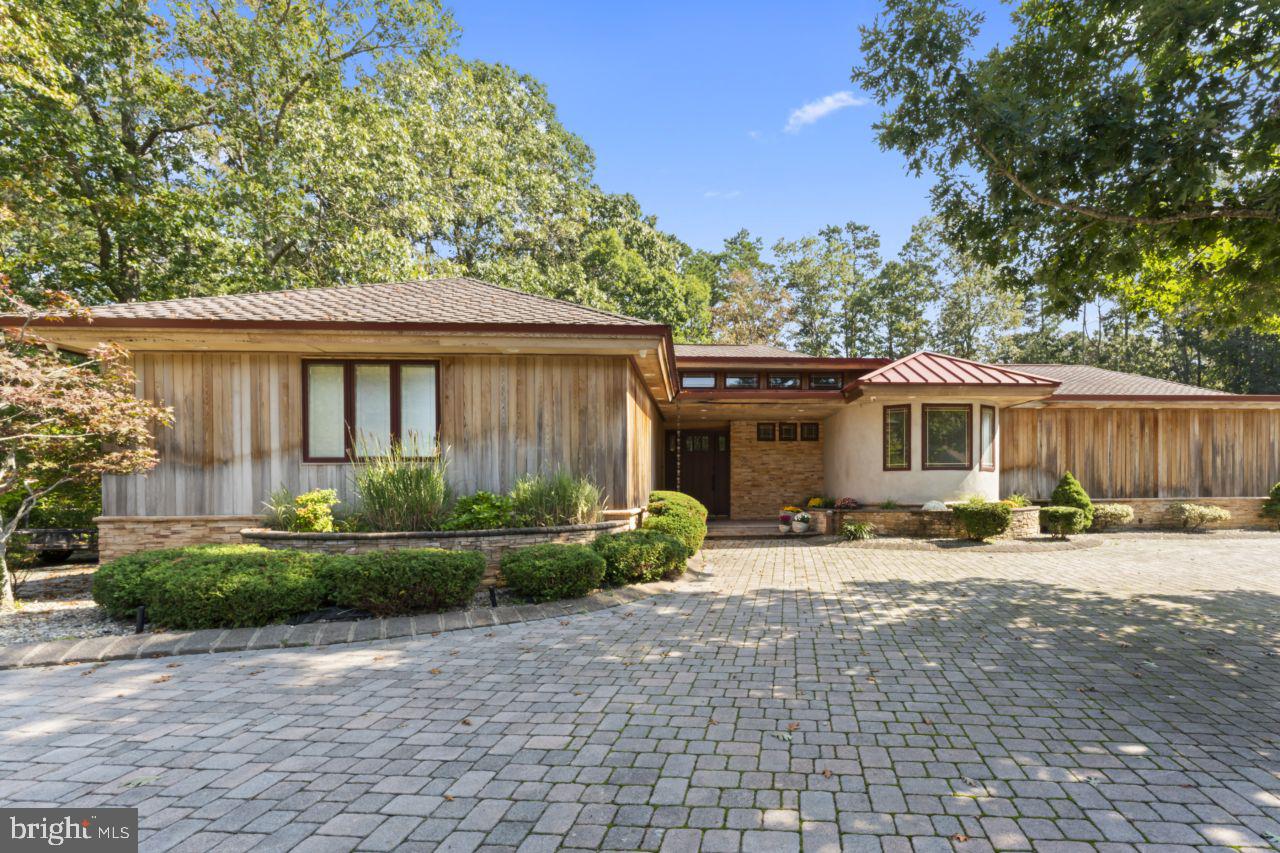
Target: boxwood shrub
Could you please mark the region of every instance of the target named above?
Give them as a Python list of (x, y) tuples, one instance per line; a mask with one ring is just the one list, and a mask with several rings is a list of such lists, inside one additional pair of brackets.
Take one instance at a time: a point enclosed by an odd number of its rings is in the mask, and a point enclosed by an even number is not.
[(583, 596), (600, 586), (606, 570), (605, 560), (588, 545), (575, 544), (544, 543), (508, 551), (500, 560), (500, 571), (508, 587), (519, 596), (538, 602)]
[(481, 552), (428, 549), (402, 549), (333, 557), (324, 561), (319, 568), (327, 599), (340, 606), (357, 608), (380, 616), (465, 607), (476, 593), (485, 569), (485, 559)]
[(610, 535), (601, 535), (592, 544), (592, 548), (605, 560), (604, 584), (610, 586), (650, 582), (678, 574), (684, 570), (686, 556), (684, 543), (672, 536), (653, 529), (638, 529)]
[(1082, 509), (1072, 506), (1050, 506), (1040, 509), (1040, 520), (1043, 528), (1059, 539), (1066, 539), (1069, 535), (1081, 533), (1090, 525)]
[(1093, 505), (1093, 517), (1090, 530), (1103, 531), (1110, 528), (1130, 523), (1134, 517), (1134, 512), (1131, 506), (1123, 504), (1111, 504), (1102, 503)]
[(699, 552), (707, 532), (707, 508), (695, 499), (683, 493), (659, 490), (651, 493), (647, 509), (648, 515), (641, 527), (671, 535), (684, 544), (687, 558)]
[(951, 510), (963, 527), (970, 540), (983, 541), (999, 535), (1008, 530), (1012, 517), (1012, 508), (1007, 504), (999, 502), (990, 502), (978, 500), (952, 506)]
[(162, 568), (180, 558), (188, 548), (157, 550), (137, 553), (117, 558), (99, 566), (94, 575), (92, 594), (94, 601), (114, 619), (128, 619), (133, 617), (138, 607), (147, 605), (152, 584), (150, 573), (153, 568)]
[(1228, 510), (1216, 506), (1191, 503), (1177, 503), (1170, 507), (1170, 513), (1174, 519), (1178, 520), (1183, 528), (1198, 529), (1209, 523), (1227, 521), (1232, 517)]
[(259, 546), (242, 545), (238, 546), (208, 546), (183, 549), (171, 560), (153, 564), (142, 573), (149, 619), (159, 626), (177, 629), (228, 628), (264, 625), (318, 609), (325, 602), (325, 588), (316, 570), (318, 564), (328, 559), (323, 555), (291, 550), (271, 550)]

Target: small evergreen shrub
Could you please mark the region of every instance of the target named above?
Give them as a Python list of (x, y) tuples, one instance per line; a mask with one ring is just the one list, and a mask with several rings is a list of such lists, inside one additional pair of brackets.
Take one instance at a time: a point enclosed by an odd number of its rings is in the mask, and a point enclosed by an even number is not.
[(1280, 525), (1280, 481), (1271, 488), (1267, 502), (1264, 504), (1261, 511), (1265, 515), (1273, 519)]
[(1131, 506), (1122, 504), (1094, 504), (1093, 521), (1090, 529), (1097, 531), (1104, 531), (1110, 528), (1130, 523), (1134, 517), (1134, 512)]
[(591, 546), (576, 544), (543, 543), (509, 551), (500, 560), (500, 571), (507, 584), (517, 595), (538, 602), (584, 596), (601, 585), (606, 567), (605, 561)]
[(1089, 496), (1071, 472), (1067, 471), (1063, 475), (1059, 483), (1051, 495), (1051, 502), (1053, 506), (1069, 506), (1078, 508), (1084, 513), (1086, 529), (1092, 522), (1094, 508)]
[(141, 552), (117, 558), (99, 566), (94, 575), (92, 594), (94, 601), (114, 619), (128, 619), (133, 617), (138, 607), (147, 605), (153, 582), (150, 575), (153, 569), (166, 566), (181, 557), (185, 549), (178, 548)]
[(695, 499), (682, 493), (662, 490), (651, 493), (647, 509), (648, 515), (643, 523), (642, 528), (669, 534), (684, 544), (687, 558), (699, 552), (707, 532), (707, 508)]
[(1012, 519), (1012, 508), (1005, 503), (975, 500), (969, 502), (952, 506), (951, 510), (963, 527), (970, 540), (983, 541), (999, 535), (1008, 530)]
[(480, 491), (458, 500), (450, 517), (444, 526), (448, 530), (482, 530), (497, 529), (512, 526), (512, 502), (510, 498), (484, 491)]
[(1082, 532), (1088, 527), (1083, 511), (1077, 507), (1071, 506), (1049, 506), (1041, 509), (1039, 515), (1042, 526), (1056, 538), (1065, 540), (1068, 536)]
[(1170, 515), (1180, 523), (1183, 528), (1192, 529), (1198, 529), (1207, 524), (1229, 520), (1231, 516), (1230, 512), (1220, 507), (1190, 503), (1178, 503), (1170, 507)]
[(869, 540), (874, 538), (876, 534), (874, 525), (867, 522), (850, 522), (846, 521), (842, 527), (841, 532), (845, 539), (850, 540)]
[(685, 545), (674, 537), (656, 530), (639, 529), (598, 537), (592, 544), (592, 548), (604, 559), (606, 566), (603, 582), (608, 586), (650, 582), (677, 575), (685, 569)]
[(486, 564), (482, 554), (475, 551), (454, 551), (428, 548), (379, 551), (330, 558), (321, 565), (319, 572), (328, 600), (340, 606), (357, 608), (381, 616), (464, 607), (471, 601), (483, 576)]
[(601, 489), (588, 478), (576, 476), (566, 470), (559, 470), (551, 475), (525, 475), (517, 481), (510, 494), (514, 527), (545, 527), (596, 523), (603, 515), (605, 499)]
[(882, 501), (879, 505), (880, 509), (889, 510), (899, 509), (901, 506), (897, 501), (890, 499)]

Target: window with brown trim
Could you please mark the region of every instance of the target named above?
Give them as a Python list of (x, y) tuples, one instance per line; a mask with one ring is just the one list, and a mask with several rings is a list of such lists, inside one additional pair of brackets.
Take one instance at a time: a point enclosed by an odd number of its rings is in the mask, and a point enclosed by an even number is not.
[(762, 422), (757, 424), (757, 441), (764, 442), (771, 442), (776, 440), (776, 424)]
[(801, 388), (801, 375), (798, 373), (770, 373), (768, 377), (768, 386), (769, 390), (796, 390)]
[(779, 441), (797, 441), (797, 424), (793, 423), (780, 423), (778, 426), (778, 437)]
[(979, 466), (982, 471), (996, 471), (996, 411), (995, 407), (983, 404), (980, 408), (979, 439)]
[(681, 376), (681, 387), (685, 389), (713, 389), (717, 386), (715, 373), (683, 373)]
[(395, 442), (420, 455), (434, 455), (437, 451), (440, 416), (439, 395), (439, 363), (434, 361), (309, 361), (303, 361), (303, 459), (308, 462), (343, 462), (361, 455), (373, 455)]
[(814, 373), (809, 375), (809, 388), (813, 390), (839, 390), (842, 386), (842, 375), (839, 373)]
[(922, 469), (935, 469), (967, 470), (973, 467), (972, 451), (973, 445), (971, 405), (938, 404), (923, 404), (922, 408)]
[(727, 373), (724, 380), (726, 389), (758, 389), (760, 386), (760, 377), (758, 373)]
[(800, 439), (803, 441), (818, 441), (820, 434), (819, 424), (815, 422), (805, 422), (800, 425)]
[(883, 407), (883, 471), (911, 470), (911, 405), (892, 405)]

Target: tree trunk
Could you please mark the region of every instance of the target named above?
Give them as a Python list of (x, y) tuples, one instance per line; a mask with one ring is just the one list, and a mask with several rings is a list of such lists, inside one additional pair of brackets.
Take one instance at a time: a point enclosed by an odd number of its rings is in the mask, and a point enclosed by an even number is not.
[(15, 609), (15, 601), (12, 580), (7, 564), (7, 542), (0, 541), (0, 612), (9, 612)]

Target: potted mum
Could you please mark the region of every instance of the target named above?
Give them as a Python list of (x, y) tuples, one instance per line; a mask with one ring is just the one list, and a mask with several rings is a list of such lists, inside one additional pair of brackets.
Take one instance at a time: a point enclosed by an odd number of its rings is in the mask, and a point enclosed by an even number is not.
[(791, 523), (791, 530), (795, 533), (804, 533), (808, 530), (811, 518), (807, 512), (802, 511), (793, 515)]
[(785, 533), (790, 532), (793, 518), (793, 514), (785, 510), (779, 514), (778, 523), (779, 533)]

